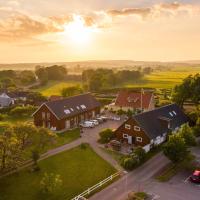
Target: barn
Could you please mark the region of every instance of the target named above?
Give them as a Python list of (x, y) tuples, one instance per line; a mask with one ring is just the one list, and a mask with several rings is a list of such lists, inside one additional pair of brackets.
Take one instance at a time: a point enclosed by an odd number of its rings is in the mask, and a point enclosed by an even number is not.
[(37, 126), (42, 126), (48, 128), (52, 130), (59, 131), (65, 130), (77, 127), (78, 126), (80, 122), (94, 118), (94, 117), (100, 113), (100, 104), (91, 94), (87, 93), (88, 94), (83, 94), (71, 97), (43, 103), (33, 114), (34, 120), (34, 124)]
[(135, 115), (131, 117), (126, 121), (115, 131), (115, 135), (118, 141), (125, 142), (131, 145), (140, 146), (141, 146), (147, 151), (149, 151), (153, 146), (158, 145), (162, 143), (166, 140), (167, 134), (170, 132), (177, 131), (181, 126), (182, 125), (189, 122), (188, 118), (185, 114), (180, 107), (175, 104), (171, 104), (171, 105), (164, 106), (153, 110), (136, 115)]

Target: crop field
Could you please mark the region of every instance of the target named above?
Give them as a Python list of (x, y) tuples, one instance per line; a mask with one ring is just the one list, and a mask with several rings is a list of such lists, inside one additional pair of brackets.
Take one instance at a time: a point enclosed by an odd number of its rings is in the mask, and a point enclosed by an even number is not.
[(61, 95), (61, 92), (63, 88), (77, 85), (80, 84), (78, 85), (82, 84), (80, 82), (72, 81), (49, 81), (49, 83), (48, 84), (37, 89), (35, 91), (39, 92), (45, 96), (49, 96), (48, 97), (52, 95)]
[(180, 71), (176, 70), (170, 71), (158, 71), (144, 77), (144, 79), (137, 83), (128, 83), (124, 84), (124, 86), (130, 88), (135, 87), (154, 88), (158, 89), (159, 88), (172, 88), (176, 85), (181, 83), (183, 79), (190, 75), (194, 75), (195, 74), (200, 73), (200, 68), (197, 68), (193, 69), (187, 69)]

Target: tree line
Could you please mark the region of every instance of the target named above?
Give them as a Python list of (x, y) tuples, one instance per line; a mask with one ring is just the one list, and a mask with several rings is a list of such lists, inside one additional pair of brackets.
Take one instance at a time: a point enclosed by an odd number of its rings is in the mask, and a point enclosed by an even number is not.
[(117, 85), (121, 85), (121, 84), (129, 81), (134, 82), (135, 80), (135, 82), (139, 80), (143, 77), (143, 73), (142, 72), (138, 70), (134, 71), (127, 70), (123, 70), (115, 72), (111, 69), (98, 69), (96, 70), (90, 69), (83, 71), (82, 76), (83, 88), (89, 91), (101, 91), (101, 90), (117, 86)]

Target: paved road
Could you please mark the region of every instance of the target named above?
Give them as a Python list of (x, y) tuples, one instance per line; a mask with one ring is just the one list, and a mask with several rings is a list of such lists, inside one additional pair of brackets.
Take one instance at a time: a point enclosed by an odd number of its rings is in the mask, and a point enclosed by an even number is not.
[(139, 191), (137, 190), (142, 191), (145, 189), (146, 185), (150, 184), (152, 180), (151, 178), (166, 165), (170, 162), (162, 153), (159, 153), (143, 165), (132, 172), (131, 172), (127, 174), (117, 181), (100, 192), (91, 197), (90, 200), (124, 200), (127, 196), (128, 193), (134, 190)]

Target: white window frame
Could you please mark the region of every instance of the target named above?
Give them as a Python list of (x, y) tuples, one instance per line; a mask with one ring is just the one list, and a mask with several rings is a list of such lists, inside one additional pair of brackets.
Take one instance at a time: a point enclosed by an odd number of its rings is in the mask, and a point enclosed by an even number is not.
[(138, 142), (142, 142), (143, 140), (143, 138), (141, 137), (136, 137), (136, 141)]
[(129, 124), (125, 124), (125, 129), (131, 130), (129, 129), (131, 129), (131, 125)]
[(123, 134), (123, 138), (126, 139), (128, 139), (129, 134), (128, 136), (128, 134)]
[(134, 126), (134, 131), (140, 131), (142, 129), (138, 126)]

